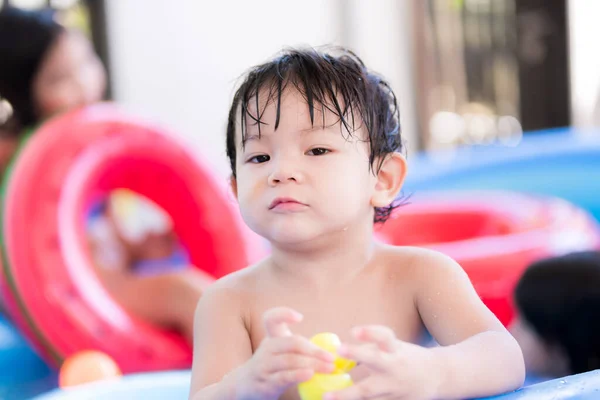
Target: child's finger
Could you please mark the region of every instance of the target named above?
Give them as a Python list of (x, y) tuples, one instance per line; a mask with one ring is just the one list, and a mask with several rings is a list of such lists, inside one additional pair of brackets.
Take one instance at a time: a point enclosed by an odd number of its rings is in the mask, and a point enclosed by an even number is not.
[(277, 387), (284, 387), (300, 383), (311, 379), (315, 372), (311, 369), (297, 369), (295, 370), (287, 370), (274, 373), (269, 376), (269, 381)]
[(380, 370), (384, 369), (386, 361), (385, 355), (388, 353), (383, 353), (375, 344), (365, 344), (357, 345), (343, 344), (338, 350), (338, 354), (343, 357), (353, 360), (360, 364), (363, 364), (374, 369)]
[(386, 393), (382, 393), (381, 388), (374, 384), (374, 382), (367, 378), (367, 379), (357, 384), (339, 391), (326, 393), (323, 397), (323, 400), (359, 400), (378, 399), (387, 398)]
[(395, 334), (392, 329), (384, 326), (374, 325), (369, 326), (365, 326), (354, 328), (352, 333), (357, 340), (376, 344), (381, 351), (392, 352), (397, 344), (397, 340)]
[(274, 354), (283, 354), (294, 353), (312, 357), (328, 362), (332, 362), (335, 358), (335, 356), (325, 350), (320, 348), (301, 336), (293, 335), (294, 336), (271, 338), (269, 345), (269, 351)]
[(314, 357), (297, 354), (278, 354), (270, 361), (271, 365), (269, 369), (270, 372), (274, 373), (285, 370), (289, 370), (310, 369), (320, 373), (330, 373), (334, 371), (335, 367), (332, 361), (328, 362)]
[(284, 307), (278, 307), (266, 311), (263, 316), (263, 320), (267, 335), (270, 337), (278, 337), (293, 336), (288, 325), (302, 321), (303, 315), (290, 308)]

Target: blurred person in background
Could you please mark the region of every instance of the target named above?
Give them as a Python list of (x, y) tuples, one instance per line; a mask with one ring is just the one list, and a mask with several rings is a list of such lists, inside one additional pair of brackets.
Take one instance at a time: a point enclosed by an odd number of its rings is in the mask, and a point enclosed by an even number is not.
[[(66, 28), (57, 22), (51, 10), (26, 11), (11, 7), (0, 10), (0, 98), (4, 99), (0, 104), (4, 118), (0, 120), (0, 171), (4, 182), (10, 175), (10, 166), (19, 149), (44, 121), (61, 113), (101, 101), (105, 95), (107, 81), (105, 69), (88, 38), (80, 31)], [(88, 216), (88, 236), (97, 274), (111, 295), (128, 311), (164, 328), (176, 329), (191, 341), (194, 309), (209, 279), (199, 271), (192, 268), (168, 269), (164, 273), (142, 274), (135, 273), (135, 263), (168, 259), (170, 254), (178, 248), (170, 223), (162, 232), (153, 231), (132, 239), (123, 232), (123, 223), (116, 218), (115, 202), (110, 199)]]
[(528, 268), (518, 283), (514, 295), (514, 299), (518, 315), (510, 327), (511, 332), (522, 348), (528, 373), (549, 378), (555, 378), (594, 370), (600, 368), (600, 252), (587, 251), (573, 253), (541, 260), (534, 263)]

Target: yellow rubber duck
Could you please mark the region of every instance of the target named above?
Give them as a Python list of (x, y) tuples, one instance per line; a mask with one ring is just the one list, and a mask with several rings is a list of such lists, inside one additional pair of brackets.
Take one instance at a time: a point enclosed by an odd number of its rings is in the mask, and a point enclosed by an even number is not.
[(333, 372), (329, 374), (325, 374), (315, 373), (311, 379), (298, 385), (298, 391), (302, 400), (322, 400), (324, 394), (346, 388), (353, 384), (351, 377), (348, 373), (356, 364), (355, 362), (338, 356), (337, 350), (341, 344), (339, 337), (333, 333), (321, 333), (312, 337), (310, 341), (319, 347), (335, 355), (334, 364), (335, 368)]

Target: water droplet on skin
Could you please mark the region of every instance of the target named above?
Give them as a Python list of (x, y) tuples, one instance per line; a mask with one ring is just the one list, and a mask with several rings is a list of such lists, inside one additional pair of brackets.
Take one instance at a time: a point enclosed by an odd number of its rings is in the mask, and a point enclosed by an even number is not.
[(440, 295), (440, 292), (438, 290), (437, 295)]
[(437, 315), (434, 315), (433, 318), (436, 319), (437, 319)]
[(431, 298), (426, 299), (429, 301), (431, 301)]

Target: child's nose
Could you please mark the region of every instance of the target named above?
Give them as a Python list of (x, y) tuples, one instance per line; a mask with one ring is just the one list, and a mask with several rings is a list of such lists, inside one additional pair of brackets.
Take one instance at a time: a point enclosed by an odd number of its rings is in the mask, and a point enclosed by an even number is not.
[(280, 160), (274, 164), (274, 168), (271, 172), (268, 179), (269, 185), (274, 186), (278, 184), (289, 182), (293, 182), (298, 183), (301, 181), (301, 174), (298, 168), (292, 161), (293, 160)]

